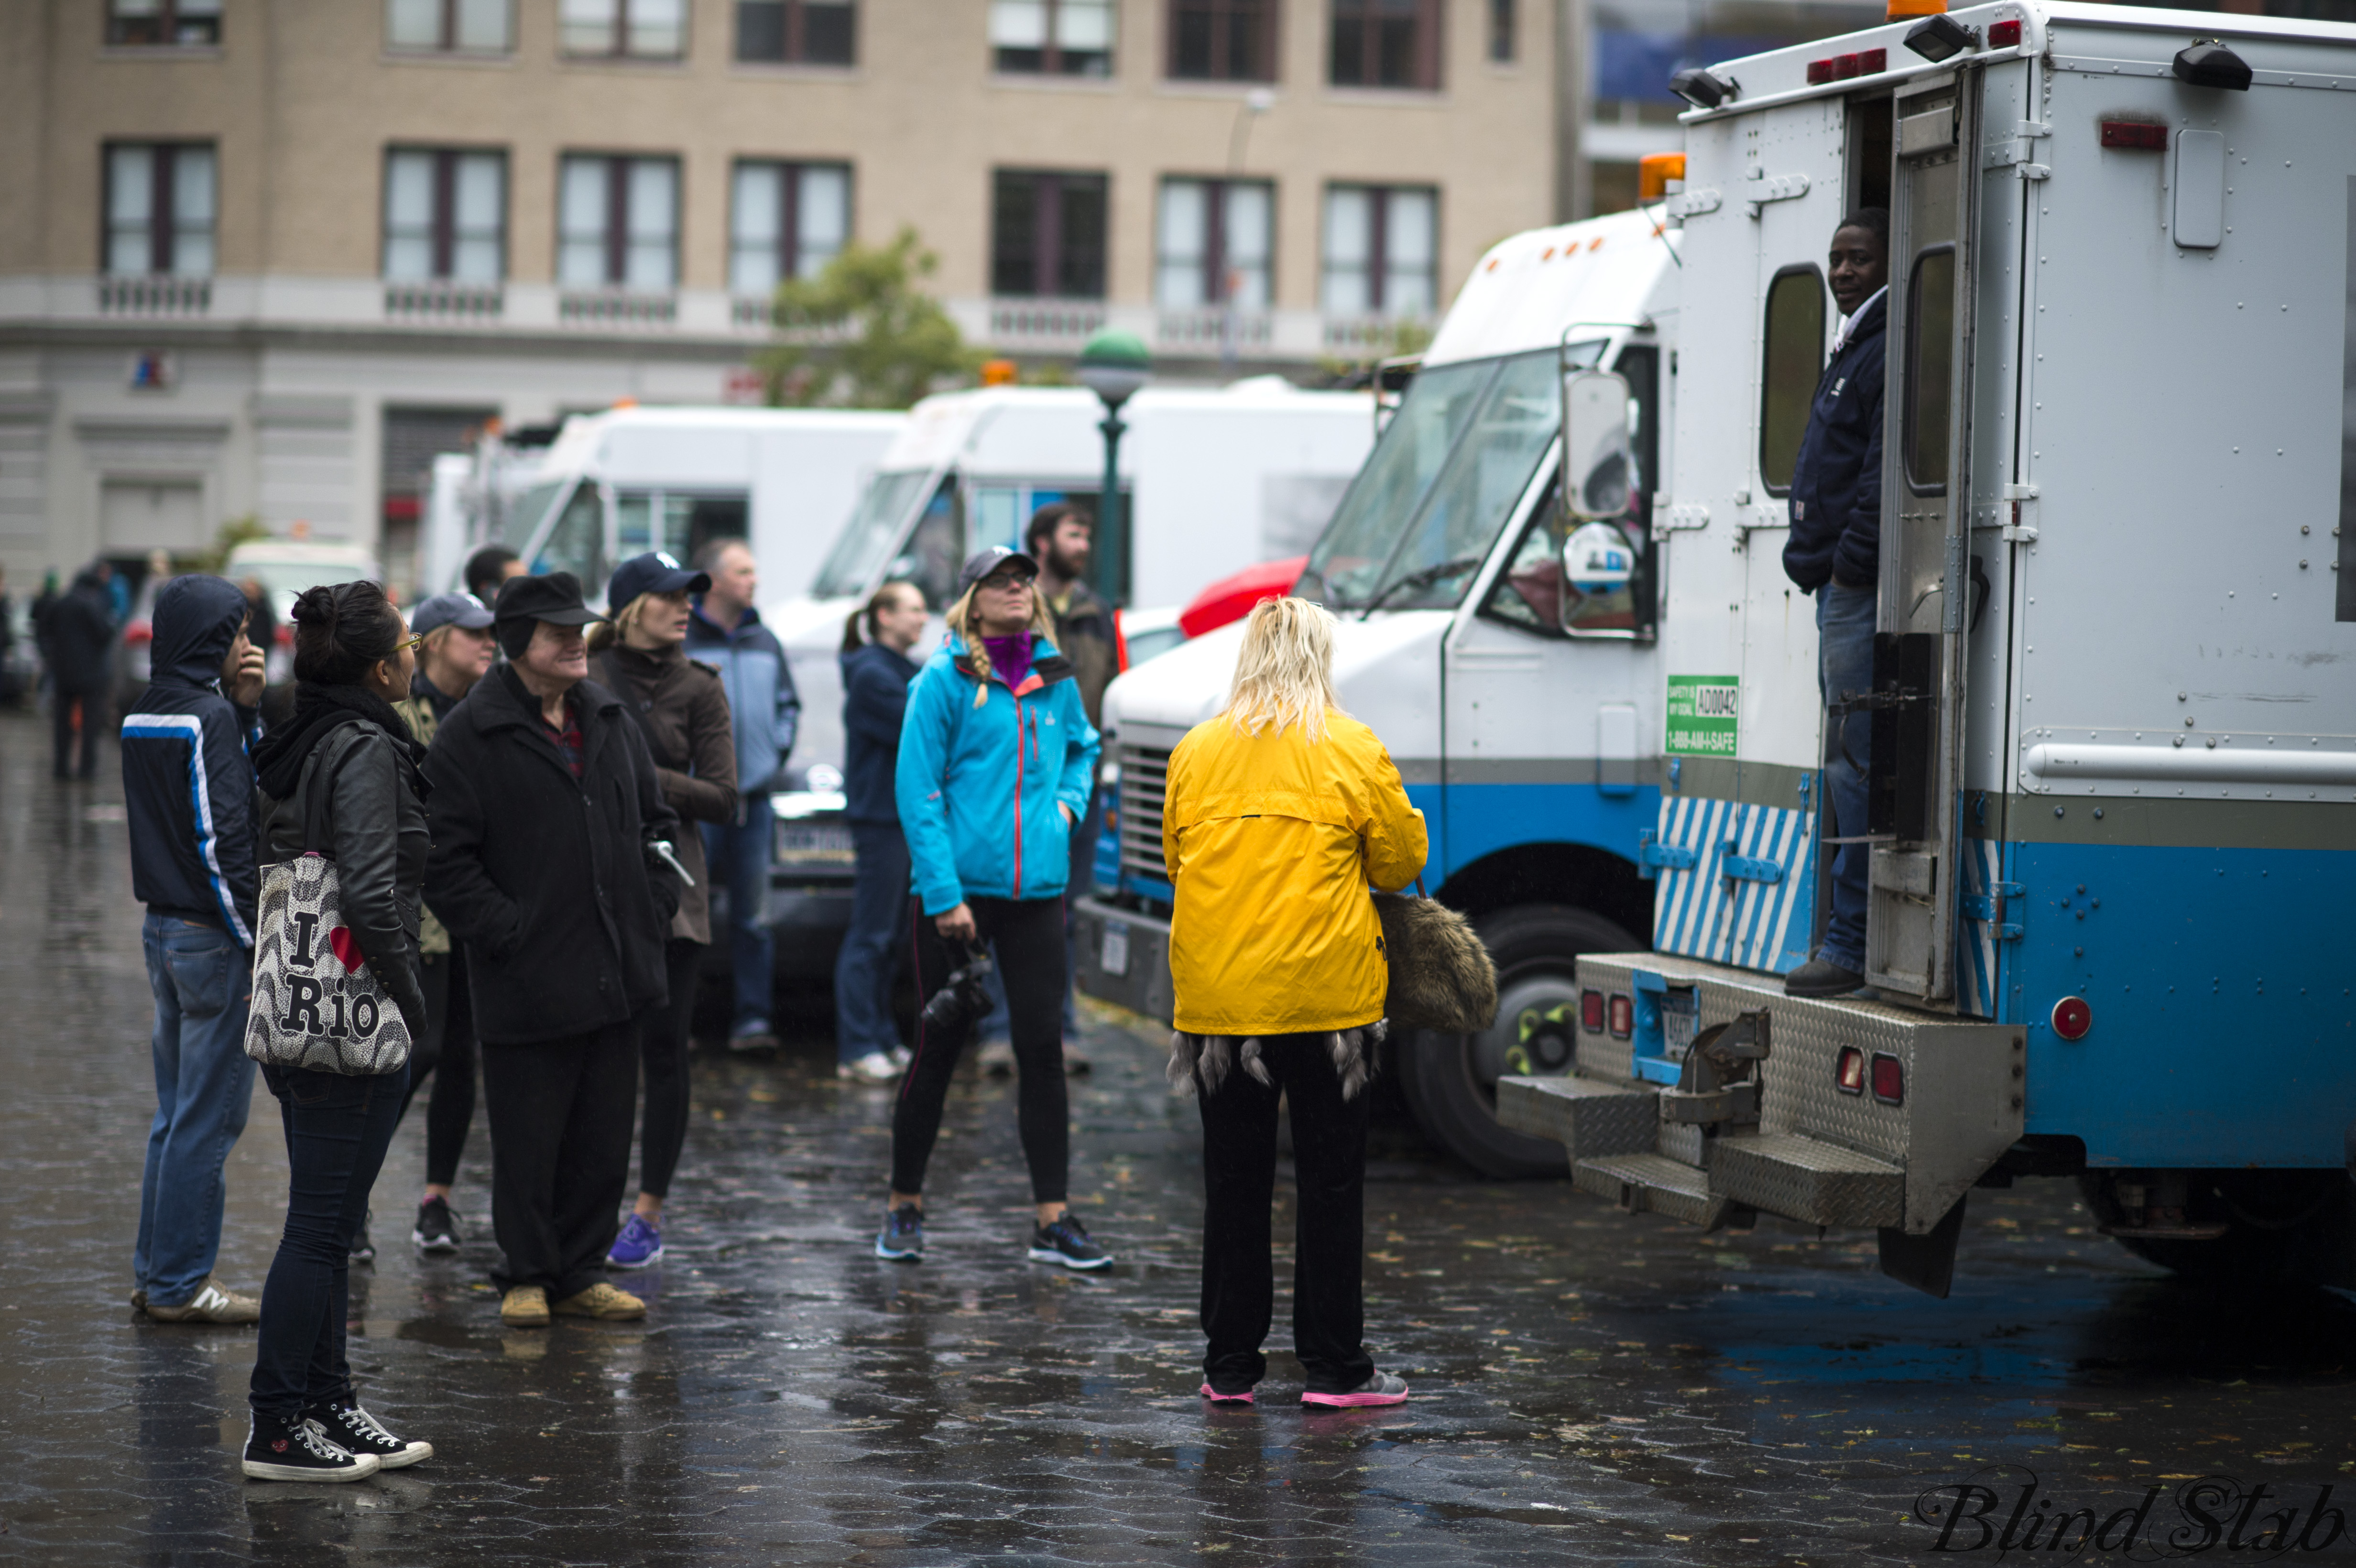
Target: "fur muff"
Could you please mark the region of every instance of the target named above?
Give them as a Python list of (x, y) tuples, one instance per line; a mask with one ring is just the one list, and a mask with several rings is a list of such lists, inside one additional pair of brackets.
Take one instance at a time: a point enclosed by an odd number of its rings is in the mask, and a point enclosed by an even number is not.
[(1453, 1035), (1487, 1029), (1494, 1021), (1498, 1002), (1495, 969), (1483, 943), (1463, 914), (1431, 899), (1378, 892), (1374, 895), (1388, 963), (1387, 1017), (1395, 1023)]
[[(1173, 1090), (1182, 1097), (1215, 1093), (1231, 1069), (1239, 1062), (1244, 1072), (1261, 1084), (1273, 1086), (1262, 1059), (1259, 1037), (1205, 1036), (1173, 1030), (1167, 1074)], [(1323, 1037), (1345, 1101), (1355, 1098), (1370, 1079), (1374, 1070), (1374, 1050), (1387, 1035), (1387, 1021), (1381, 1020), (1361, 1028), (1328, 1032)]]

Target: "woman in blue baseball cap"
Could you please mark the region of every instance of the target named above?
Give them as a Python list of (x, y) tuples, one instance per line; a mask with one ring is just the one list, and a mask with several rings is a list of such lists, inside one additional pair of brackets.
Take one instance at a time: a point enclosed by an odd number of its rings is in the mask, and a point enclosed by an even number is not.
[[(685, 821), (734, 821), (738, 797), (734, 741), (726, 695), (716, 670), (686, 657), (683, 645), (690, 617), (690, 596), (710, 587), (710, 578), (659, 551), (626, 560), (613, 573), (606, 594), (611, 619), (588, 632), (593, 678), (620, 697), (645, 735), (667, 803)], [(690, 1026), (702, 948), (710, 943), (708, 875), (700, 832), (680, 833), (677, 848), (688, 877), (666, 947), (669, 1002), (648, 1016), (640, 1037), (646, 1091), (640, 1146), (640, 1184), (634, 1209), (608, 1253), (608, 1264), (636, 1270), (662, 1257), (661, 1215), (689, 1124)]]

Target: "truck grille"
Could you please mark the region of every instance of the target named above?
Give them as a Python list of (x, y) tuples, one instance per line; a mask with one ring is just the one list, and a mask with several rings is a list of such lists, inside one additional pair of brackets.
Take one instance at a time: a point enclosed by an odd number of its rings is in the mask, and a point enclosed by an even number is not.
[(1118, 750), (1119, 860), (1123, 870), (1161, 881), (1167, 877), (1162, 841), (1169, 751), (1124, 744)]

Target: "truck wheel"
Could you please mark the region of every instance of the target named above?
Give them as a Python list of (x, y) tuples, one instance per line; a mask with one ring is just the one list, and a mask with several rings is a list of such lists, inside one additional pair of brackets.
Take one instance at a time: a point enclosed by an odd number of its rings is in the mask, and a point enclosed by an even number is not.
[(1573, 959), (1582, 952), (1634, 952), (1644, 945), (1615, 923), (1590, 912), (1569, 906), (1540, 905), (1502, 911), (1475, 923), (1499, 972), (1499, 1013), (1493, 1029), (1477, 1035), (1443, 1035), (1423, 1030), (1403, 1031), (1395, 1052), (1401, 1087), (1413, 1115), (1430, 1138), (1486, 1176), (1513, 1179), (1569, 1174), (1564, 1146), (1504, 1127), (1496, 1119), (1494, 1084), (1501, 1075), (1559, 1075), (1569, 1072), (1569, 1043), (1578, 1004)]
[[(2129, 1236), (2114, 1237), (2126, 1249), (2196, 1284), (2236, 1287), (2288, 1284), (2356, 1285), (2356, 1191), (2344, 1173), (2331, 1169), (2193, 1171), (2190, 1206), (2197, 1213), (2223, 1217), (2231, 1228), (2212, 1242)], [(2100, 1224), (2114, 1225), (2123, 1217), (2104, 1177), (2088, 1172), (2076, 1178), (2083, 1201)]]

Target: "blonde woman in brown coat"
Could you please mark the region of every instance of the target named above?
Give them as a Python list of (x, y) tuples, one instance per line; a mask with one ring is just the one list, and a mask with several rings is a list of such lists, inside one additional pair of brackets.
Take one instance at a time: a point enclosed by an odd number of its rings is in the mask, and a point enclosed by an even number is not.
[[(691, 595), (710, 587), (709, 578), (657, 551), (626, 560), (615, 571), (607, 592), (610, 619), (589, 633), (594, 677), (620, 699), (646, 738), (667, 803), (686, 821), (731, 822), (738, 803), (734, 742), (726, 696), (717, 672), (684, 655)], [(689, 1123), (690, 1027), (702, 950), (710, 942), (709, 880), (701, 832), (684, 831), (677, 836), (676, 851), (688, 876), (666, 947), (668, 1002), (647, 1016), (640, 1033), (646, 1092), (640, 1143), (641, 1180), (633, 1211), (607, 1254), (609, 1266), (632, 1270), (657, 1263), (662, 1255), (661, 1216)]]

